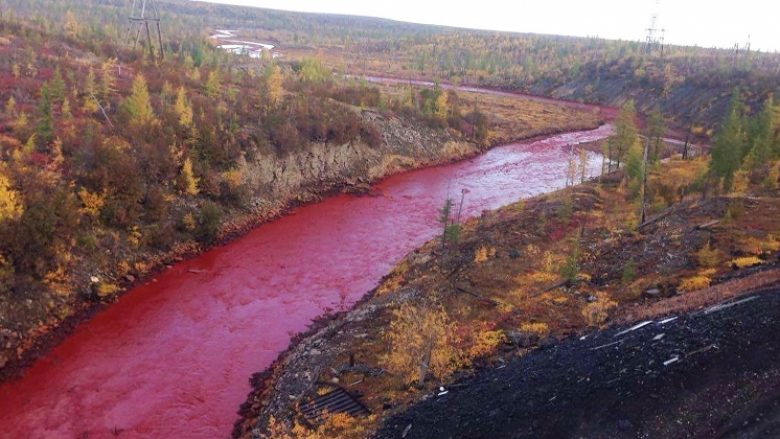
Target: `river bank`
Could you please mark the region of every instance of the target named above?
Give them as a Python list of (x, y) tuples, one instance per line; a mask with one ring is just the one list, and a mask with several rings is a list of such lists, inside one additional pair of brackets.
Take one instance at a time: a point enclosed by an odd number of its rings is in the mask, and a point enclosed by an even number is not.
[[(605, 324), (629, 325), (639, 319), (652, 319), (716, 304), (727, 297), (734, 297), (780, 280), (774, 270), (780, 224), (768, 218), (779, 208), (777, 194), (757, 199), (746, 197), (717, 197), (702, 201), (690, 191), (696, 175), (706, 167), (706, 160), (670, 160), (654, 170), (649, 179), (653, 194), (674, 194), (665, 210), (656, 211), (658, 219), (636, 230), (636, 207), (626, 202), (621, 173), (492, 211), (466, 223), (456, 248), (443, 253), (439, 239), (428, 242), (400, 261), (377, 289), (350, 311), (321, 322), (300, 338), (269, 368), (251, 378), (255, 389), (241, 408), (241, 419), (235, 424), (234, 437), (263, 438), (273, 424), (277, 435), (287, 425), (307, 423), (297, 406), (341, 386), (357, 398), (373, 416), (351, 419), (348, 430), (370, 435), (387, 419), (404, 419), (406, 409), (454, 386), (485, 368), (495, 368), (574, 335), (583, 335)], [(443, 376), (429, 377), (423, 385), (410, 385), (390, 367), (390, 334), (394, 333), (399, 308), (426, 312), (426, 297), (436, 294), (457, 338), (445, 342), (459, 367)], [(571, 263), (571, 255), (576, 254), (577, 281), (560, 282), (562, 268)], [(327, 424), (325, 437), (352, 437), (344, 430), (334, 430)], [(758, 267), (732, 272), (732, 264)], [(394, 421), (396, 436), (406, 425)], [(769, 270), (755, 278), (749, 277), (757, 270)], [(735, 275), (748, 277), (730, 284)], [(422, 430), (421, 437), (434, 430)]]

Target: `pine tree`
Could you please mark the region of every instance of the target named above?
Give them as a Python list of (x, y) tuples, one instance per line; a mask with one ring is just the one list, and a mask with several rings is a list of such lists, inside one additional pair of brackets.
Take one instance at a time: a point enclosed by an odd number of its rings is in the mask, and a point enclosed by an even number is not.
[(56, 105), (57, 104), (61, 104), (65, 97), (66, 93), (66, 86), (65, 82), (62, 77), (59, 67), (57, 67), (51, 79), (48, 83), (49, 95), (52, 103)]
[(130, 96), (126, 98), (122, 105), (125, 112), (128, 116), (131, 124), (137, 127), (147, 127), (156, 121), (155, 115), (151, 105), (149, 93), (145, 78), (140, 72), (136, 76), (133, 82)]
[(635, 143), (629, 148), (626, 159), (625, 172), (626, 179), (628, 186), (630, 199), (635, 199), (640, 193), (645, 171), (645, 165), (643, 159), (643, 150), (640, 139), (637, 139)]
[(749, 141), (749, 151), (746, 157), (745, 164), (751, 173), (751, 180), (757, 182), (767, 175), (768, 171), (768, 165), (774, 154), (773, 147), (775, 130), (774, 123), (774, 104), (771, 97), (767, 99), (762, 110), (755, 119)]
[(745, 136), (742, 118), (742, 106), (739, 93), (736, 89), (732, 95), (730, 107), (725, 121), (718, 132), (711, 150), (710, 172), (715, 179), (720, 182), (725, 190), (730, 191), (732, 186), (734, 173), (740, 168), (745, 148)]
[(665, 132), (665, 123), (664, 118), (659, 106), (655, 106), (649, 115), (647, 123), (648, 134), (647, 136), (650, 143), (650, 161), (654, 163), (658, 162), (663, 154), (663, 136)]
[(49, 143), (53, 138), (53, 120), (52, 99), (48, 83), (45, 83), (41, 88), (37, 111), (38, 113), (38, 122), (36, 128), (37, 137), (40, 142), (45, 145)]

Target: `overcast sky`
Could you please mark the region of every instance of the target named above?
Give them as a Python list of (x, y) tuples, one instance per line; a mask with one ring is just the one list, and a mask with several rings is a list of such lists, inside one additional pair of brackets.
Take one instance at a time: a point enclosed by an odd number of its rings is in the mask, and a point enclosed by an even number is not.
[(724, 47), (731, 48), (735, 43), (746, 44), (749, 35), (753, 48), (768, 51), (780, 51), (780, 1), (775, 0), (518, 0), (448, 1), (444, 0), (206, 0), (210, 1), (297, 11), (322, 12), (380, 17), (405, 21), (497, 30), (583, 36), (597, 36), (605, 38), (635, 40), (644, 39), (653, 11), (658, 12), (658, 28), (666, 29), (666, 41), (677, 44)]

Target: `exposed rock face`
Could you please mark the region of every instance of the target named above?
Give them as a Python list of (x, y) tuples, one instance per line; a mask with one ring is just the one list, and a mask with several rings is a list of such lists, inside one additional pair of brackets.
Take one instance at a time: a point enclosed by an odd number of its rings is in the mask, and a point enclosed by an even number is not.
[(373, 112), (363, 111), (363, 117), (377, 124), (383, 136), (383, 144), (375, 149), (361, 141), (339, 145), (329, 144), (313, 144), (306, 148), (286, 156), (261, 156), (249, 166), (249, 186), (257, 189), (259, 199), (281, 202), (300, 198), (304, 193), (319, 194), (343, 187), (363, 185), (401, 171), (451, 161), (478, 153), (480, 149), (476, 144), (463, 140), (456, 139), (446, 133), (398, 118), (387, 118)]

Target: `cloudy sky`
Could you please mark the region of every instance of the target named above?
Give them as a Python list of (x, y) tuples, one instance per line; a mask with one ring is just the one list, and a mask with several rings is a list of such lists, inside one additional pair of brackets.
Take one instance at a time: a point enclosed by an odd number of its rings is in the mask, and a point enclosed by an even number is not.
[(436, 0), (206, 0), (219, 2), (288, 10), (348, 14), (381, 17), (405, 21), (484, 29), (584, 36), (597, 36), (606, 38), (636, 40), (643, 39), (654, 10), (658, 12), (658, 27), (666, 30), (666, 41), (679, 44), (724, 47), (731, 48), (736, 43), (745, 44), (749, 37), (753, 48), (769, 51), (780, 51), (780, 3), (776, 0), (561, 0), (482, 0), (478, 1)]

